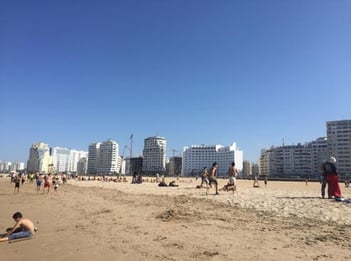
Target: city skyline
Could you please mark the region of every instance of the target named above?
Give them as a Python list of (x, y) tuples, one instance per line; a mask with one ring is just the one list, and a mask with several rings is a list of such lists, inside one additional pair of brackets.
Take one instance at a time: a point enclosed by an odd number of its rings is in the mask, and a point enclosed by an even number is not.
[(41, 141), (56, 146), (85, 150), (95, 141), (111, 139), (116, 140), (122, 148), (130, 145), (129, 136), (133, 134), (133, 156), (142, 155), (144, 138), (159, 135), (167, 139), (167, 157), (171, 156), (173, 150), (182, 151), (183, 147), (195, 144), (226, 145), (236, 142), (246, 160), (257, 162), (262, 149), (275, 145), (304, 143), (326, 135), (326, 121), (350, 119), (349, 99), (351, 92), (351, 50), (351, 35), (349, 31), (351, 5), (349, 1), (297, 1), (293, 2), (269, 1), (178, 1), (174, 2), (154, 1), (150, 2), (138, 1), (110, 3), (94, 1), (69, 2), (25, 1), (0, 3), (0, 14), (2, 21), (0, 28), (0, 73), (2, 126), (0, 132), (0, 160), (26, 162), (31, 144)]

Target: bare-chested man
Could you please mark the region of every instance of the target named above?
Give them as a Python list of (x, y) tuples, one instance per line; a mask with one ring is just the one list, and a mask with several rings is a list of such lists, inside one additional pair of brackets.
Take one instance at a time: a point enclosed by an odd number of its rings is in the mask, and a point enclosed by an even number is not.
[(44, 178), (44, 186), (43, 193), (45, 193), (45, 189), (47, 188), (47, 193), (49, 193), (51, 184), (51, 175), (49, 174), (47, 175), (45, 175)]
[(9, 229), (0, 239), (0, 242), (3, 242), (21, 238), (25, 238), (30, 237), (34, 234), (36, 228), (31, 220), (22, 216), (21, 212), (17, 212), (13, 214), (13, 218), (16, 222), (16, 223), (13, 228)]
[[(210, 187), (213, 183), (214, 185), (215, 183), (216, 195), (220, 194), (218, 192), (218, 182), (216, 178), (217, 174), (217, 164), (215, 161), (212, 165), (211, 169), (210, 169), (208, 177)], [(207, 190), (207, 195), (208, 193), (209, 187)]]
[(233, 190), (233, 194), (236, 189), (237, 184), (236, 179), (239, 174), (239, 173), (235, 166), (235, 162), (232, 162), (231, 165), (228, 170), (229, 184), (230, 184), (234, 187), (232, 188)]

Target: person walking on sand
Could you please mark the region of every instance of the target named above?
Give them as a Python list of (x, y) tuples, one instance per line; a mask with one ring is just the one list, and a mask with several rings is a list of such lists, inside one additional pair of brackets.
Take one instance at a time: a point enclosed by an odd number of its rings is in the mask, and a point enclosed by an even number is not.
[(211, 169), (210, 169), (208, 177), (209, 183), (210, 186), (207, 188), (207, 193), (208, 195), (209, 188), (212, 184), (216, 184), (215, 185), (216, 194), (215, 192), (216, 195), (220, 194), (218, 192), (218, 182), (216, 178), (217, 174), (217, 164), (215, 161), (212, 165)]
[(44, 177), (44, 186), (43, 193), (45, 193), (45, 189), (47, 188), (47, 193), (51, 192), (50, 191), (50, 185), (51, 187), (50, 180), (50, 174), (46, 175)]
[(26, 177), (23, 173), (21, 176), (21, 186), (23, 186), (25, 182), (26, 178)]
[(341, 192), (339, 184), (339, 179), (336, 167), (336, 161), (335, 157), (331, 156), (323, 165), (323, 169), (326, 179), (326, 181), (328, 185), (328, 198), (332, 198), (333, 197), (336, 199), (341, 198)]
[(20, 185), (21, 181), (21, 179), (17, 174), (14, 178), (15, 187), (14, 190), (14, 194), (18, 194), (19, 192)]
[(3, 242), (21, 238), (25, 238), (33, 236), (36, 229), (33, 223), (30, 219), (23, 217), (22, 213), (20, 212), (15, 212), (12, 217), (15, 221), (16, 223), (12, 228), (8, 229), (7, 233), (6, 233), (0, 238), (0, 242)]
[(38, 194), (40, 191), (41, 186), (42, 182), (42, 179), (41, 174), (37, 173), (36, 176), (36, 189)]
[(208, 178), (208, 174), (207, 167), (204, 167), (204, 168), (201, 174), (201, 181), (200, 188), (202, 188), (204, 184), (206, 184), (206, 188), (208, 187), (209, 183)]
[(237, 183), (236, 179), (239, 174), (238, 170), (235, 167), (235, 162), (232, 162), (231, 165), (228, 170), (229, 184), (232, 184), (234, 186), (233, 189), (233, 194), (236, 189), (237, 185)]

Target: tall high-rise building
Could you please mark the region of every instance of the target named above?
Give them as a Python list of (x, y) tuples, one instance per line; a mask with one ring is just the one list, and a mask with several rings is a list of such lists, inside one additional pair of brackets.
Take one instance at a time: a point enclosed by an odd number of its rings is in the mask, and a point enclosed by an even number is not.
[(182, 157), (178, 156), (173, 156), (169, 159), (168, 168), (168, 175), (171, 176), (179, 176), (181, 175), (182, 165)]
[(149, 137), (144, 140), (143, 158), (143, 162), (142, 171), (147, 174), (164, 173), (165, 173), (166, 169), (166, 139), (163, 137), (157, 136), (153, 136), (155, 137)]
[(346, 174), (351, 175), (351, 120), (340, 120), (338, 121), (329, 121), (326, 123), (327, 129), (328, 156), (334, 156), (337, 160), (336, 164), (337, 166), (337, 170), (341, 177), (345, 176)]
[[(88, 151), (84, 151), (72, 149), (70, 151), (69, 171), (72, 172), (77, 172), (78, 165), (80, 162), (80, 160), (84, 158), (86, 161), (88, 157)], [(85, 170), (84, 174), (86, 174), (86, 167), (85, 165)]]
[(53, 160), (51, 156), (50, 155), (50, 150), (48, 144), (43, 143), (41, 142), (42, 143), (37, 143), (32, 145), (29, 152), (29, 158), (27, 162), (27, 171), (30, 172), (44, 172), (48, 173), (49, 171), (49, 166), (53, 164)]
[(253, 163), (250, 161), (243, 161), (243, 169), (242, 173), (244, 177), (252, 177), (253, 175)]
[(116, 142), (110, 139), (101, 143), (99, 149), (99, 154), (97, 164), (97, 172), (101, 174), (110, 174), (117, 173), (119, 170), (119, 159), (118, 161), (119, 156), (118, 154), (119, 146)]
[(95, 175), (99, 172), (97, 172), (98, 166), (98, 161), (100, 144), (102, 143), (98, 142), (97, 143), (93, 143), (89, 145), (88, 151), (88, 155), (87, 174), (90, 175)]
[(66, 148), (57, 147), (54, 147), (50, 148), (50, 153), (53, 158), (53, 162), (55, 171), (57, 173), (70, 172), (69, 166), (70, 164), (70, 158), (71, 150)]
[(90, 175), (108, 175), (115, 174), (119, 173), (120, 169), (121, 160), (118, 154), (119, 148), (118, 143), (110, 139), (103, 142), (93, 143), (89, 145), (88, 157), (88, 161), (87, 174)]
[(127, 158), (126, 163), (125, 173), (129, 175), (133, 175), (134, 173), (138, 173), (136, 174), (139, 175), (142, 173), (143, 159), (140, 155), (139, 157), (137, 157)]
[(321, 165), (328, 157), (328, 153), (327, 148), (328, 146), (327, 141), (327, 137), (321, 137), (309, 143), (309, 145), (311, 148), (311, 170), (312, 174), (317, 174), (321, 172)]
[(241, 172), (243, 168), (243, 152), (237, 148), (236, 142), (230, 146), (214, 145), (193, 145), (189, 147), (184, 147), (182, 165), (182, 176), (195, 176), (200, 174), (204, 167), (210, 168), (215, 161), (217, 164), (217, 176), (226, 176), (231, 163), (235, 161), (236, 167)]
[(83, 158), (85, 157), (81, 158), (80, 158), (77, 164), (77, 169), (76, 171), (77, 175), (85, 175), (87, 172), (87, 158)]

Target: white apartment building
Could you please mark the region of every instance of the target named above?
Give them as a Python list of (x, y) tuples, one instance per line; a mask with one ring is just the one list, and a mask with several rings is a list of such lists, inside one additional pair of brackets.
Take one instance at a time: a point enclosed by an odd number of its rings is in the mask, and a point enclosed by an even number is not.
[(314, 174), (321, 173), (321, 164), (326, 161), (329, 157), (328, 156), (328, 149), (327, 137), (321, 137), (319, 138), (318, 138), (314, 141), (310, 142), (309, 144), (311, 148), (311, 172)]
[(245, 161), (244, 159), (243, 164), (243, 168), (242, 173), (244, 177), (252, 177), (253, 175), (253, 163), (249, 161)]
[(40, 142), (41, 143), (32, 144), (32, 145), (29, 152), (29, 158), (27, 162), (27, 171), (31, 173), (38, 172), (43, 172), (48, 173), (49, 171), (49, 166), (53, 164), (53, 159), (50, 154), (50, 150), (48, 144), (47, 144)]
[(200, 175), (204, 167), (210, 168), (215, 161), (217, 164), (217, 175), (223, 177), (227, 176), (228, 169), (233, 161), (234, 161), (239, 172), (241, 172), (243, 168), (243, 151), (238, 149), (236, 143), (229, 146), (215, 145), (193, 145), (189, 147), (184, 147), (183, 151), (182, 170), (182, 176), (193, 176)]
[(23, 171), (25, 168), (24, 162), (14, 162), (4, 161), (0, 161), (0, 173), (17, 172)]
[(164, 173), (166, 170), (166, 139), (163, 137), (157, 136), (153, 136), (155, 137), (149, 137), (144, 140), (143, 159), (142, 172), (150, 174), (157, 173)]
[(0, 173), (6, 173), (12, 171), (12, 164), (13, 166), (12, 162), (6, 161), (0, 161)]
[(75, 173), (77, 170), (78, 163), (81, 158), (87, 158), (89, 152), (85, 151), (80, 151), (72, 149), (57, 147), (53, 147), (50, 149), (50, 153), (53, 158), (54, 170), (55, 173), (63, 173), (61, 172), (71, 173), (71, 172)]
[(337, 166), (337, 170), (341, 177), (347, 175), (351, 175), (351, 120), (341, 120), (339, 121), (329, 121), (326, 123), (327, 131), (328, 152), (328, 156), (333, 155), (337, 160), (336, 164)]
[(119, 172), (120, 169), (118, 164), (119, 160), (118, 161), (119, 156), (118, 153), (119, 149), (119, 145), (114, 141), (110, 139), (106, 141), (105, 141), (100, 144), (99, 152), (99, 156), (97, 162), (97, 172), (101, 174), (110, 174)]
[(88, 157), (88, 161), (87, 174), (90, 175), (109, 175), (120, 172), (121, 165), (121, 160), (118, 154), (119, 152), (119, 147), (118, 143), (110, 139), (103, 142), (93, 143), (89, 145)]
[[(88, 158), (88, 151), (85, 151), (72, 149), (70, 150), (70, 154), (69, 171), (72, 172), (77, 172), (78, 164), (81, 163), (83, 163), (79, 161), (84, 158), (85, 160), (85, 165)], [(85, 171), (84, 174), (86, 174), (86, 170), (87, 166), (84, 167)]]
[(70, 156), (71, 150), (66, 148), (57, 147), (53, 147), (50, 149), (50, 153), (53, 159), (53, 165), (54, 171), (55, 173), (70, 172), (70, 167), (69, 169), (70, 163)]
[(260, 175), (276, 177), (299, 177), (304, 178), (313, 176), (318, 177), (320, 174), (320, 166), (322, 162), (326, 160), (326, 153), (327, 143), (326, 138), (322, 137), (314, 141), (305, 144), (289, 145), (285, 145), (278, 147), (272, 147), (269, 149), (262, 150), (259, 163), (259, 171)]

